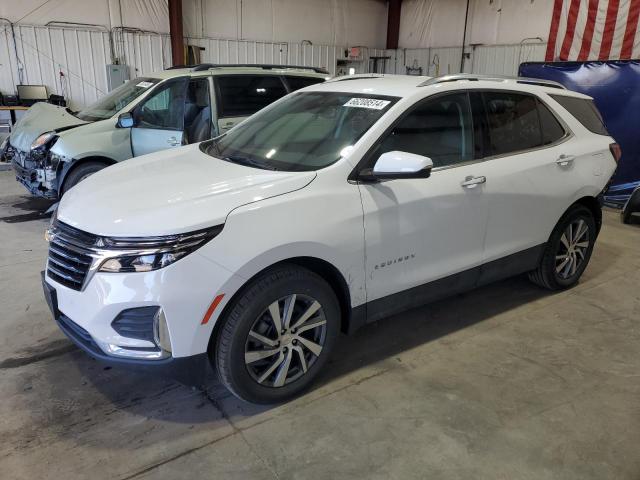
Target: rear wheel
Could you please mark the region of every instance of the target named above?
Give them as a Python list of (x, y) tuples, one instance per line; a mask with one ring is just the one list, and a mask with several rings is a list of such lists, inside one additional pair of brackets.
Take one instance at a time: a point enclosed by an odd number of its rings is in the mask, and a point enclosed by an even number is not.
[(621, 212), (621, 216), (623, 223), (628, 224), (632, 223), (632, 217), (634, 212), (640, 212), (640, 188), (637, 188), (632, 194), (624, 207)]
[(551, 235), (540, 263), (537, 269), (529, 273), (530, 280), (543, 287), (552, 290), (559, 290), (572, 287), (578, 282), (588, 263), (593, 249), (597, 233), (595, 221), (592, 212), (587, 208), (581, 205), (575, 205), (562, 217), (554, 229)]
[(62, 196), (71, 188), (95, 173), (107, 167), (106, 163), (91, 161), (82, 164), (76, 167), (69, 173), (65, 179), (62, 191)]
[(310, 384), (324, 365), (333, 347), (340, 323), (340, 309), (336, 298), (330, 286), (315, 273), (294, 265), (285, 265), (266, 272), (253, 281), (233, 303), (224, 318), (215, 346), (215, 350), (210, 353), (223, 383), (233, 394), (244, 400), (255, 403), (274, 403), (286, 400), (298, 394)]

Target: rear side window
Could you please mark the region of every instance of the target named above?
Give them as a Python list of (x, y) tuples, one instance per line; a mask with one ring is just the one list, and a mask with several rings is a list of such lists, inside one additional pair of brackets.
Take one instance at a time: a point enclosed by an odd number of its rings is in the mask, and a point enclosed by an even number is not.
[(561, 95), (551, 95), (552, 98), (568, 111), (587, 129), (594, 133), (602, 135), (609, 135), (604, 124), (600, 114), (592, 100), (565, 96)]
[(323, 82), (324, 80), (320, 78), (315, 78), (296, 76), (286, 76), (286, 81), (292, 92), (308, 86)]
[(279, 77), (271, 76), (243, 75), (226, 75), (216, 77), (219, 94), (219, 108), (221, 117), (234, 117), (249, 116), (288, 93)]
[(484, 97), (489, 131), (490, 155), (500, 155), (529, 149), (541, 146), (543, 144), (541, 127), (538, 113), (536, 97), (509, 92), (485, 92)]
[(561, 139), (566, 135), (566, 131), (552, 112), (542, 102), (538, 100), (538, 110), (541, 124), (543, 145), (549, 145)]

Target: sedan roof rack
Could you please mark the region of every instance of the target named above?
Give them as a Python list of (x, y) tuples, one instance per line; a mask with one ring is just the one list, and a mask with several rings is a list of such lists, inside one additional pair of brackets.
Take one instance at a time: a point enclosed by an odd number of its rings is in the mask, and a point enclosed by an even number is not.
[(558, 82), (542, 79), (522, 77), (496, 76), (468, 74), (451, 74), (432, 78), (418, 85), (419, 87), (428, 86), (449, 82), (464, 81), (485, 81), (506, 82), (510, 82), (530, 85), (541, 86), (566, 90), (565, 86)]
[(282, 69), (289, 69), (306, 70), (328, 75), (331, 73), (328, 70), (323, 68), (310, 66), (288, 65), (266, 64), (222, 64), (205, 63), (186, 67), (178, 67), (181, 68), (190, 68), (193, 72), (209, 70), (209, 69), (234, 67), (247, 68), (258, 68), (267, 70)]

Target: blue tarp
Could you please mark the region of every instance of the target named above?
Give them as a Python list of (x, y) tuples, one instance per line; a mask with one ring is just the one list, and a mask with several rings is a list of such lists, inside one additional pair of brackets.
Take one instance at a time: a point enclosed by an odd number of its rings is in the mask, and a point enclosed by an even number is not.
[(519, 76), (553, 80), (561, 83), (569, 89), (591, 96), (602, 114), (608, 131), (622, 148), (622, 157), (606, 196), (607, 203), (621, 206), (640, 182), (640, 60), (621, 61), (553, 62), (533, 62), (520, 64)]

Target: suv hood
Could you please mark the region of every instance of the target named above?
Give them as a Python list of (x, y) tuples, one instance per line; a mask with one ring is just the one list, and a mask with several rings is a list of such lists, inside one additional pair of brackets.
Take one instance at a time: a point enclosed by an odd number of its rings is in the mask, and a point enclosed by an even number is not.
[(165, 235), (188, 232), (224, 223), (228, 214), (237, 207), (301, 189), (310, 183), (316, 176), (316, 172), (282, 172), (266, 170), (239, 165), (212, 157), (202, 152), (197, 144), (186, 147), (164, 151), (136, 158), (107, 168), (93, 175), (68, 191), (60, 203), (57, 216), (61, 221), (84, 231), (99, 235), (112, 236), (142, 236)]
[(17, 123), (12, 132), (10, 138), (11, 145), (21, 151), (29, 151), (34, 140), (43, 133), (47, 132), (80, 125), (88, 123), (74, 116), (67, 112), (65, 108), (42, 102), (38, 102), (33, 105)]

